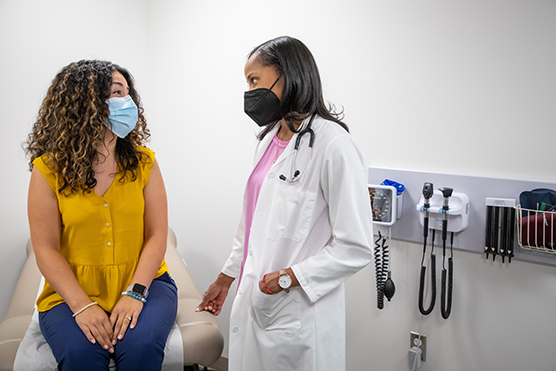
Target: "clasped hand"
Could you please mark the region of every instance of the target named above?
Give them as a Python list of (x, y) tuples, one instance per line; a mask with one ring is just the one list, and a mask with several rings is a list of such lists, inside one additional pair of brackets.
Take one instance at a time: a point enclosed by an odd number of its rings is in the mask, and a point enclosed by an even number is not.
[[(262, 293), (269, 295), (273, 295), (278, 293), (283, 290), (282, 287), (280, 287), (278, 283), (279, 277), (279, 271), (274, 271), (276, 272), (267, 273), (265, 278), (264, 276), (264, 284), (263, 283), (263, 277), (259, 282), (259, 288)], [(267, 287), (271, 292), (270, 294), (267, 290)], [(266, 284), (266, 289), (263, 285)]]
[(90, 307), (75, 317), (76, 322), (90, 342), (94, 344), (98, 342), (100, 346), (112, 353), (114, 352), (114, 347), (118, 340), (122, 340), (129, 326), (132, 330), (136, 326), (139, 315), (143, 307), (143, 302), (124, 295), (118, 302), (114, 308), (110, 316), (101, 308), (97, 305)]

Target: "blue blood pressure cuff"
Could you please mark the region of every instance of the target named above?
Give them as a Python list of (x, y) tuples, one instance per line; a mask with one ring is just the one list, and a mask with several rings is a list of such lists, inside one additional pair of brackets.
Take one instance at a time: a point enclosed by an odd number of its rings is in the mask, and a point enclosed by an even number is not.
[(401, 195), (404, 191), (405, 190), (405, 186), (403, 184), (387, 179), (386, 179), (380, 184), (382, 185), (391, 186), (395, 187), (397, 191), (397, 195)]

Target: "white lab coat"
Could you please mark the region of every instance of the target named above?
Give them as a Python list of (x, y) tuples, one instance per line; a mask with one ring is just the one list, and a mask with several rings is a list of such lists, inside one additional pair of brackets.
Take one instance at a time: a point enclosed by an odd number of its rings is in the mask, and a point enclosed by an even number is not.
[[(289, 183), (278, 178), (282, 174), (291, 179), (296, 134), (267, 174), (259, 194), (252, 225), (248, 253), (241, 282), (233, 304), (230, 325), (229, 371), (301, 370), (308, 371), (345, 370), (345, 311), (344, 282), (372, 260), (372, 218), (363, 157), (357, 149), (348, 133), (336, 123), (316, 117), (312, 124), (315, 136), (312, 157), (308, 148), (309, 134), (304, 134), (294, 166), (302, 172), (297, 182)], [(264, 274), (288, 267), (292, 268), (301, 286), (273, 295), (267, 295), (259, 291), (258, 284)], [(245, 219), (245, 198), (244, 208), (233, 244), (232, 252), (222, 271), (226, 276), (239, 277), (244, 247)], [(278, 128), (278, 126), (257, 144), (254, 166), (259, 162)]]

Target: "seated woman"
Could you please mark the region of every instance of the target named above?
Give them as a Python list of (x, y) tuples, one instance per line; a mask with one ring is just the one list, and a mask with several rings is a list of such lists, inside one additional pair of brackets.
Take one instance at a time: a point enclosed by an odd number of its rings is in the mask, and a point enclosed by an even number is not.
[(165, 343), (176, 317), (177, 305), (177, 290), (164, 259), (168, 229), (166, 193), (161, 173), (153, 152), (143, 146), (150, 135), (132, 76), (126, 69), (109, 62), (94, 60), (84, 60), (66, 66), (55, 77), (42, 104), (27, 143), (27, 151), (32, 171), (29, 189), (28, 208), (31, 238), (38, 266), (46, 280), (44, 289), (37, 301), (41, 331), (52, 349), (60, 370), (107, 370), (111, 358), (115, 359), (118, 370), (159, 370), (163, 361)]

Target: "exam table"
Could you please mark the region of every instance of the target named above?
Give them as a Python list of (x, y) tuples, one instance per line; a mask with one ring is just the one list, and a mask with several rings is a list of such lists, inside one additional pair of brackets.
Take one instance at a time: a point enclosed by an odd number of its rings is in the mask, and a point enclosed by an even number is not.
[[(191, 366), (196, 370), (199, 365), (210, 366), (220, 359), (224, 344), (224, 339), (219, 325), (215, 317), (207, 312), (194, 312), (201, 300), (201, 296), (188, 272), (187, 266), (177, 250), (177, 240), (174, 232), (169, 228), (168, 243), (165, 258), (171, 275), (178, 287), (178, 308), (176, 322), (181, 334), (183, 345), (184, 366)], [(38, 288), (42, 277), (36, 263), (30, 239), (26, 247), (27, 258), (20, 276), (7, 312), (0, 325), (0, 371), (12, 371), (13, 365), (18, 348), (29, 326), (33, 313)]]

